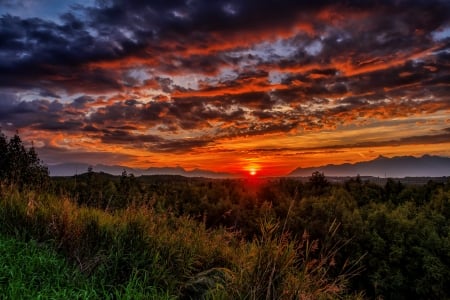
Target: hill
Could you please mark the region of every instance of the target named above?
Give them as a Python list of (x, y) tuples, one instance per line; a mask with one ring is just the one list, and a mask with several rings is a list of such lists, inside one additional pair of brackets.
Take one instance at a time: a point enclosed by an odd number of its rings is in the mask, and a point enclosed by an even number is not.
[[(153, 167), (145, 169), (137, 168), (133, 168), (117, 165), (108, 165), (99, 164), (92, 166), (93, 172), (102, 172), (114, 175), (121, 175), (124, 170), (129, 174), (134, 174), (135, 176), (150, 175), (178, 175), (186, 177), (197, 177), (220, 178), (225, 178), (234, 177), (230, 174), (199, 169), (187, 170), (181, 167)], [(63, 164), (52, 165), (48, 166), (49, 170), (51, 176), (72, 176), (77, 174), (81, 174), (86, 172), (90, 165), (85, 163), (65, 163)]]
[(318, 171), (322, 172), (328, 176), (354, 176), (359, 175), (363, 176), (386, 177), (398, 178), (409, 177), (420, 177), (427, 176), (431, 177), (450, 176), (450, 158), (446, 157), (425, 155), (421, 157), (405, 156), (389, 158), (382, 156), (370, 161), (356, 163), (352, 164), (348, 163), (339, 165), (332, 164), (323, 166), (303, 168), (299, 167), (290, 173), (289, 176), (310, 176), (313, 172)]

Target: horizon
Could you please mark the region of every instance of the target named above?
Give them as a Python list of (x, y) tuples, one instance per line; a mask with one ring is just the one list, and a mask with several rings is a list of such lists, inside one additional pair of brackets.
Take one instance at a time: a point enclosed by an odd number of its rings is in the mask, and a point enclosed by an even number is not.
[(425, 155), (450, 157), (450, 2), (437, 0), (421, 1), (385, 1), (375, 4), (370, 1), (321, 1), (315, 4), (305, 1), (205, 1), (82, 1), (61, 2), (54, 0), (39, 1), (0, 1), (0, 37), (0, 130), (10, 137), (17, 131), (24, 141), (32, 144), (46, 165), (70, 163), (117, 165), (135, 169), (177, 167), (251, 176), (284, 176), (294, 169), (370, 161), (379, 157), (421, 156)]
[[(48, 165), (51, 176), (71, 176), (79, 174), (84, 174), (88, 172), (88, 168), (92, 168), (94, 172), (108, 174), (118, 176), (124, 171), (135, 176), (160, 175), (172, 175), (188, 177), (220, 178), (243, 179), (255, 179), (293, 177), (303, 178), (310, 177), (314, 171), (318, 171), (331, 178), (345, 178), (352, 177), (395, 178), (422, 177), (430, 178), (445, 177), (450, 177), (450, 158), (441, 156), (436, 156), (424, 155), (419, 157), (411, 156), (398, 156), (389, 158), (381, 155), (373, 160), (341, 164), (332, 164), (302, 168), (303, 167), (297, 167), (284, 174), (270, 175), (265, 175), (258, 172), (249, 173), (245, 172), (236, 173), (216, 172), (213, 170), (193, 168), (195, 169), (186, 169), (180, 166), (167, 166), (144, 168), (131, 168), (126, 166), (116, 165), (108, 165), (100, 164), (92, 165), (77, 162), (65, 164)], [(414, 165), (410, 165), (411, 159), (420, 164), (420, 168)], [(380, 166), (374, 165), (381, 162), (382, 166), (385, 162), (389, 163), (380, 170)], [(407, 165), (403, 160), (408, 160)], [(354, 168), (349, 170), (349, 166)]]

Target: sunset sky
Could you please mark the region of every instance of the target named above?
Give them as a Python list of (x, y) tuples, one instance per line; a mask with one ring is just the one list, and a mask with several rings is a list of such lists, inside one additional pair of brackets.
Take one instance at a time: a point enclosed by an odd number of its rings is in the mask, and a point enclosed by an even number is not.
[(450, 0), (347, 1), (229, 0), (132, 1), (126, 0), (72, 1), (50, 0), (0, 0), (0, 127), (9, 137), (17, 130), (24, 141), (33, 142), (41, 158), (49, 165), (70, 162), (129, 166), (136, 168), (180, 166), (186, 169), (200, 168), (221, 172), (240, 173), (252, 170), (269, 175), (283, 175), (298, 167), (371, 160), (378, 156), (431, 155), (450, 156)]

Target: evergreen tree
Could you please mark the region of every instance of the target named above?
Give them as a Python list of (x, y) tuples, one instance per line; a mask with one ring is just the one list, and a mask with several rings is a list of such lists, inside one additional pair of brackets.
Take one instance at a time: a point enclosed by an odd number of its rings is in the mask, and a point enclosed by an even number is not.
[(0, 131), (0, 181), (9, 184), (16, 184), (21, 188), (26, 186), (33, 187), (41, 187), (47, 183), (49, 175), (47, 167), (43, 165), (42, 161), (39, 158), (33, 146), (28, 149), (24, 146), (22, 141), (17, 133), (8, 141), (7, 137)]
[(323, 172), (315, 171), (309, 179), (308, 184), (310, 189), (310, 193), (314, 196), (321, 196), (328, 192), (330, 189), (331, 185), (326, 178), (326, 177)]

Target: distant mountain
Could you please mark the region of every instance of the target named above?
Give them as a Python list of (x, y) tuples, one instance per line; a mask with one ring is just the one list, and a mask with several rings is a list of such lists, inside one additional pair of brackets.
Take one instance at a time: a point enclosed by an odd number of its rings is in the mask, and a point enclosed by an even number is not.
[[(234, 176), (232, 174), (209, 171), (209, 170), (196, 169), (188, 171), (180, 167), (152, 167), (147, 169), (133, 168), (117, 165), (106, 165), (99, 164), (92, 166), (94, 172), (102, 172), (114, 175), (121, 175), (124, 169), (129, 174), (134, 174), (135, 176), (148, 175), (179, 175), (187, 177), (197, 177), (220, 178), (229, 178)], [(48, 166), (51, 176), (72, 176), (76, 174), (81, 174), (86, 172), (91, 165), (83, 163), (63, 163), (65, 164), (50, 165)]]
[[(78, 174), (86, 173), (88, 169), (91, 165), (84, 163), (64, 163), (62, 164), (52, 165), (48, 165), (49, 170), (51, 176), (72, 176)], [(112, 166), (99, 164), (94, 166), (93, 167), (93, 171), (98, 172), (104, 172), (113, 175), (121, 175), (124, 169), (129, 173), (132, 173), (136, 175), (135, 170), (131, 168), (116, 165)]]
[(408, 177), (431, 177), (450, 176), (450, 158), (437, 156), (425, 155), (421, 157), (405, 156), (389, 158), (382, 156), (370, 161), (362, 162), (351, 164), (348, 163), (339, 165), (332, 164), (318, 167), (298, 168), (291, 172), (288, 176), (300, 176), (298, 177), (310, 176), (313, 172), (318, 171), (322, 172), (327, 176), (354, 176), (359, 175), (364, 176), (387, 177), (399, 178)]
[(229, 178), (234, 176), (228, 173), (220, 172), (208, 171), (210, 170), (195, 169), (188, 171), (181, 167), (152, 167), (142, 171), (142, 175), (179, 175), (187, 177), (196, 177), (219, 178)]

